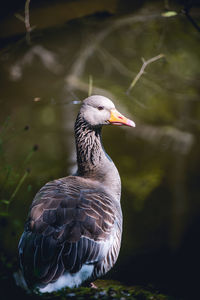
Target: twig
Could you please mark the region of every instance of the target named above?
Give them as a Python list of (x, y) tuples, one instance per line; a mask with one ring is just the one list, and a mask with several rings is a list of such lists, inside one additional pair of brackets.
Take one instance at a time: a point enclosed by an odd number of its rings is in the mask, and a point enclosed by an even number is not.
[[(107, 68), (107, 67), (111, 67), (113, 66), (118, 72), (124, 76), (131, 78), (131, 79), (136, 76), (136, 73), (131, 71), (120, 61), (114, 56), (107, 51), (107, 50), (100, 46), (97, 50), (99, 54), (99, 57), (102, 61), (103, 66)], [(159, 85), (155, 82), (149, 78), (144, 78), (143, 81), (144, 84), (148, 87), (156, 89), (156, 90), (161, 89)], [(109, 60), (109, 65), (108, 63)]]
[(130, 85), (128, 89), (127, 88), (127, 93), (128, 95), (131, 90), (135, 85), (140, 78), (143, 74), (145, 69), (147, 66), (148, 65), (153, 62), (165, 56), (163, 55), (165, 54), (161, 54), (159, 55), (154, 57), (149, 59), (150, 60), (145, 61), (144, 58), (142, 58), (143, 64), (139, 72), (133, 80)]
[(25, 17), (24, 21), (27, 33), (26, 34), (27, 43), (30, 44), (31, 42), (30, 36), (31, 28), (30, 24), (29, 11), (30, 0), (26, 0), (25, 7)]
[(25, 24), (26, 32), (26, 39), (28, 44), (32, 43), (31, 42), (30, 36), (30, 32), (35, 28), (35, 26), (31, 27), (30, 24), (29, 10), (30, 2), (32, 0), (26, 0), (25, 5), (25, 17), (24, 17), (17, 13), (15, 14), (16, 18), (17, 18)]
[(27, 32), (30, 32), (31, 30), (30, 21), (29, 14), (29, 10), (30, 0), (27, 0), (25, 4), (25, 18), (24, 22), (25, 20), (25, 25)]
[(93, 79), (92, 75), (89, 75), (89, 83), (88, 92), (88, 96), (91, 96), (93, 87)]
[(17, 13), (15, 15), (16, 19), (17, 18), (24, 23), (25, 23), (25, 20), (23, 16)]
[(8, 201), (6, 201), (7, 203), (7, 213), (8, 215), (9, 208), (11, 203), (15, 197), (17, 193), (27, 177), (29, 173), (29, 170), (26, 170), (24, 174), (20, 179), (16, 187)]
[(25, 180), (29, 173), (29, 172), (27, 169), (24, 174), (19, 181), (16, 187), (9, 200), (9, 202), (10, 204), (16, 195), (21, 186)]

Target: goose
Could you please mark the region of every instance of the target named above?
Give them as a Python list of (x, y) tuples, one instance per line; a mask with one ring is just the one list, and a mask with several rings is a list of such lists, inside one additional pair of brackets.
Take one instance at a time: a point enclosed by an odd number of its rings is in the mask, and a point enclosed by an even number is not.
[(122, 230), (122, 215), (120, 203), (121, 191), (121, 181), (117, 168), (103, 148), (101, 137), (102, 126), (108, 124), (135, 127), (135, 123), (118, 112), (110, 99), (99, 95), (92, 95), (83, 101), (75, 123), (75, 136), (77, 159), (77, 172), (73, 175), (48, 182), (37, 193), (31, 205), (23, 233), (19, 242), (19, 256), (21, 271), (28, 288), (42, 292), (52, 292), (67, 287), (73, 288), (85, 284), (92, 287), (93, 281), (107, 273), (116, 262), (120, 249)]

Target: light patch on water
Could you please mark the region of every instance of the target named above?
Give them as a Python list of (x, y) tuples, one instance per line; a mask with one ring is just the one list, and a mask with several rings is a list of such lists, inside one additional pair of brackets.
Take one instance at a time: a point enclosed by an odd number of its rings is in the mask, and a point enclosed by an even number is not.
[(42, 112), (42, 120), (44, 124), (48, 126), (49, 125), (53, 124), (55, 121), (55, 113), (52, 107), (47, 106), (47, 107), (44, 108)]

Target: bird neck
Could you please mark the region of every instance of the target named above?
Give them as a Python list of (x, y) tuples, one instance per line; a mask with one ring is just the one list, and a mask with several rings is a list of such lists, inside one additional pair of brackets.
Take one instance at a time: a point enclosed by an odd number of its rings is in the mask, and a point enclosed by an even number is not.
[(116, 197), (120, 199), (121, 191), (121, 182), (119, 174), (117, 169), (115, 165), (111, 159), (105, 151), (102, 144), (101, 133), (102, 126), (99, 126), (94, 128), (86, 122), (79, 112), (75, 124), (75, 135), (77, 156), (77, 160), (78, 168), (77, 175), (80, 176), (97, 180), (102, 183), (103, 183), (105, 187), (107, 186), (111, 192), (115, 193)]

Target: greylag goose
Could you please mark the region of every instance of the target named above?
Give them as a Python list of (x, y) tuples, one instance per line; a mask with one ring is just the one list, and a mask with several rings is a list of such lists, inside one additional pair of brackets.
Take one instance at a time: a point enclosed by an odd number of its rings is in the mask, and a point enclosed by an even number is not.
[(32, 203), (22, 236), (19, 243), (20, 266), (27, 286), (32, 289), (36, 288), (43, 292), (52, 292), (65, 287), (77, 287), (83, 284), (90, 284), (94, 280), (107, 273), (116, 262), (120, 249), (122, 229), (122, 215), (120, 203), (121, 189), (121, 182), (117, 168), (102, 146), (101, 135), (102, 125), (109, 124), (130, 126), (135, 128), (135, 123), (122, 115), (116, 110), (112, 101), (105, 97), (94, 94), (83, 101), (75, 123), (75, 135), (78, 169), (76, 174), (49, 182), (42, 187), (36, 195)]

